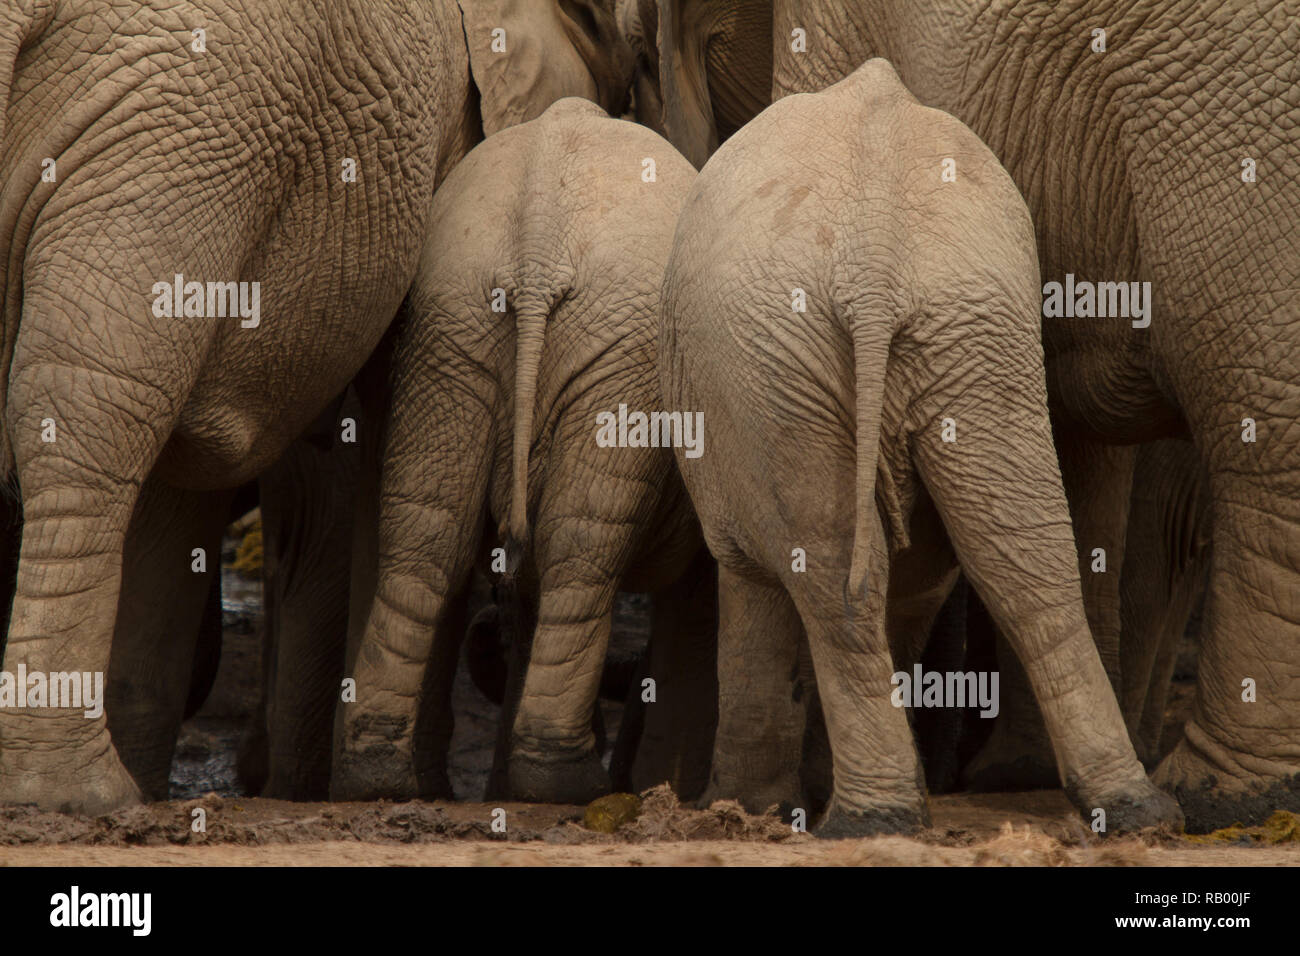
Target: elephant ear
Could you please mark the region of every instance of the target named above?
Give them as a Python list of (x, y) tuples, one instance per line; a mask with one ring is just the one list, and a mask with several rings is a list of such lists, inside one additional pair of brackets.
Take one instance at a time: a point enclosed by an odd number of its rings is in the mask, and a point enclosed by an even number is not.
[(660, 68), (660, 86), (663, 104), (663, 126), (669, 140), (697, 169), (702, 167), (719, 143), (717, 128), (709, 93), (705, 57), (709, 36), (702, 19), (703, 6), (692, 0), (660, 0), (658, 16), (657, 42)]
[(484, 135), (533, 119), (562, 97), (579, 96), (593, 101), (614, 117), (625, 111), (635, 63), (632, 52), (617, 30), (610, 0), (460, 0), (472, 76), (479, 92)]

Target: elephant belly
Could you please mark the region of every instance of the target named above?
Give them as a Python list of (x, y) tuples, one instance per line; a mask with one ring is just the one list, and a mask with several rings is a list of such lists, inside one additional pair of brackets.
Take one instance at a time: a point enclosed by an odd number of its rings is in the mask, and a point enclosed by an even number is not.
[[(314, 282), (290, 279), (306, 272), (297, 262), (261, 272), (260, 315), (255, 319), (219, 318), (215, 341), (156, 468), (171, 484), (198, 489), (232, 487), (254, 478), (274, 461), (350, 383), (384, 334), (405, 292), (406, 276), (385, 275), (340, 297), (336, 280), (350, 254), (337, 249), (320, 257), (335, 264), (314, 272), (323, 278)], [(349, 271), (380, 271), (372, 264), (353, 259)]]

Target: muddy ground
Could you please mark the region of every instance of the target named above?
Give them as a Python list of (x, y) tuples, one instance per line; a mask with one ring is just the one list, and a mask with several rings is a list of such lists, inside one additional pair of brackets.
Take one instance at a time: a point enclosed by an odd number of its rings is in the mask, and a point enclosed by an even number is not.
[[(930, 797), (933, 828), (916, 838), (890, 837), (824, 842), (773, 817), (747, 815), (734, 804), (716, 804), (708, 810), (684, 809), (665, 787), (643, 795), (638, 816), (611, 835), (586, 828), (583, 807), (473, 802), (292, 803), (244, 797), (235, 774), (235, 748), (254, 701), (260, 672), (260, 596), (258, 584), (225, 570), (225, 641), (218, 680), (203, 710), (184, 726), (173, 767), (170, 800), (95, 818), (76, 817), (23, 808), (0, 808), (0, 865), (548, 865), (1115, 866), (1300, 865), (1300, 818), (1277, 818), (1271, 827), (1198, 838), (1150, 831), (1140, 837), (1097, 839), (1058, 791), (1005, 794), (950, 794)], [(457, 724), (450, 755), (450, 775), (459, 801), (481, 800), (490, 763), (497, 708), (476, 690), (462, 666), (453, 692)], [(1191, 706), (1195, 665), (1181, 663), (1170, 703), (1164, 748), (1172, 748)], [(634, 598), (620, 601), (615, 638), (630, 647), (645, 639), (645, 605)], [(622, 707), (602, 701), (611, 747)], [(494, 832), (493, 819), (504, 809), (505, 832)], [(199, 815), (205, 824), (203, 833), (193, 829)]]

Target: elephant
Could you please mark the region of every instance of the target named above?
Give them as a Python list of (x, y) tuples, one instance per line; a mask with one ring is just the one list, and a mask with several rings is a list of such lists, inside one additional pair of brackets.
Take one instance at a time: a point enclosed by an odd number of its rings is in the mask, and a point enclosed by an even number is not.
[(772, 0), (618, 0), (617, 15), (621, 33), (636, 53), (635, 99), (637, 120), (663, 134), (699, 169), (718, 146), (762, 110), (769, 101), (772, 72)]
[(1050, 433), (1039, 326), (1038, 267), (1030, 217), (1011, 179), (973, 133), (949, 115), (920, 105), (887, 62), (875, 58), (820, 93), (788, 98), (769, 107), (717, 150), (695, 182), (680, 217), (664, 282), (660, 347), (662, 388), (668, 406), (704, 415), (707, 453), (695, 459), (673, 452), (719, 569), (719, 721), (707, 798), (736, 798), (751, 810), (798, 801), (802, 719), (791, 689), (801, 636), (808, 640), (833, 758), (833, 789), (817, 832), (833, 837), (912, 831), (929, 823), (920, 765), (892, 673), (886, 618), (891, 556), (904, 551), (917, 506), (937, 512), (964, 571), (1020, 654), (1043, 704), (1067, 795), (1086, 816), (1104, 809), (1108, 833), (1182, 820), (1176, 803), (1150, 783), (1135, 755), (1084, 616), (1069, 516)]
[[(658, 295), (676, 218), (695, 172), (667, 142), (641, 125), (617, 120), (588, 100), (567, 97), (534, 120), (487, 137), (457, 166), (433, 200), (426, 242), (394, 347), (392, 408), (383, 450), (376, 587), (362, 639), (347, 668), (357, 692), (338, 712), (332, 799), (451, 795), (445, 764), (451, 721), (449, 688), (464, 628), (465, 590), (476, 560), (508, 596), (499, 602), (515, 646), (489, 796), (563, 803), (584, 803), (611, 788), (591, 731), (617, 590), (644, 591), (663, 599), (665, 613), (653, 617), (651, 644), (670, 642), (658, 656), (673, 671), (679, 655), (711, 654), (706, 612), (684, 627), (679, 605), (687, 592), (706, 607), (711, 598), (698, 570), (699, 531), (665, 442), (692, 440), (687, 421), (661, 426), (657, 368)], [(664, 675), (656, 703), (647, 705), (644, 737), (713, 707), (707, 667), (695, 666), (690, 680)], [(676, 760), (675, 774), (705, 777), (708, 751)]]
[[(160, 703), (139, 718), (155, 740), (139, 748), (150, 768), (160, 766), (157, 731), (184, 702), (219, 526), (230, 491), (268, 470), (345, 388), (380, 343), (414, 275), (432, 195), (449, 170), (486, 131), (540, 113), (554, 96), (573, 92), (621, 109), (630, 80), (631, 54), (618, 46), (612, 15), (599, 5), (395, 0), (362, 4), (333, 0), (309, 6), (206, 0), (179, 7), (125, 0), (107, 6), (82, 0), (21, 0), (0, 11), (0, 174), (3, 178), (4, 315), (0, 468), (19, 493), (22, 530), (3, 663), (4, 673), (123, 672), (109, 660), (127, 660), (135, 685), (109, 689), (110, 707), (130, 723), (130, 703), (151, 694)], [(96, 814), (141, 799), (141, 788), (122, 761), (104, 716), (86, 718), (81, 707), (0, 708), (0, 801)], [(142, 614), (137, 608), (174, 594), (176, 613)], [(324, 543), (329, 530), (308, 529)]]
[[(1295, 82), (1294, 3), (1272, 0), (1246, 7), (1199, 0), (1070, 0), (1052, 5), (1020, 0), (989, 6), (950, 0), (775, 0), (773, 98), (827, 88), (873, 56), (886, 57), (919, 101), (957, 116), (988, 144), (1019, 187), (1034, 219), (1043, 280), (1043, 332), (1050, 400), (1060, 445), (1097, 448), (1170, 438), (1189, 439), (1206, 471), (1212, 542), (1196, 706), (1183, 739), (1155, 771), (1155, 782), (1179, 798), (1192, 831), (1260, 822), (1275, 809), (1300, 810), (1300, 684), (1294, 678), (1300, 611), (1291, 596), (1300, 592), (1300, 447), (1288, 440), (1300, 403), (1300, 235), (1293, 184), (1300, 179), (1300, 142), (1284, 131), (1300, 122), (1300, 84)], [(1125, 310), (1117, 284), (1105, 287), (1108, 316), (1089, 317), (1085, 297), (1102, 283), (1147, 283)], [(1088, 488), (1095, 455), (1062, 456), (1066, 488)], [(1052, 300), (1069, 284), (1084, 308), (1059, 311)], [(1107, 622), (1094, 621), (1095, 634), (1120, 634), (1114, 601)], [(1081, 548), (1114, 529), (1075, 530)], [(1126, 502), (1122, 473), (1106, 483)], [(1257, 698), (1243, 699), (1247, 678), (1259, 687)]]

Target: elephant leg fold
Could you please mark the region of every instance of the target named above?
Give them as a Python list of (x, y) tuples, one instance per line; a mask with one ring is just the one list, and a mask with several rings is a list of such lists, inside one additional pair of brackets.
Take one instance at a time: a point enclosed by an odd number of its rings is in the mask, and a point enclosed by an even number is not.
[(785, 814), (804, 805), (800, 789), (799, 771), (804, 730), (804, 706), (796, 694), (799, 645), (804, 633), (795, 603), (779, 583), (763, 581), (723, 564), (718, 571), (719, 628), (717, 642), (718, 717), (709, 784), (700, 802), (703, 807), (722, 799), (739, 800), (749, 812), (760, 813), (776, 805)]
[[(232, 492), (183, 492), (151, 476), (143, 486), (124, 542), (122, 583), (107, 680), (107, 725), (120, 757), (148, 800), (167, 799), (170, 767), (191, 684), (197, 643), (213, 581), (219, 578), (221, 536)], [(203, 553), (202, 565), (197, 565), (196, 548)]]

